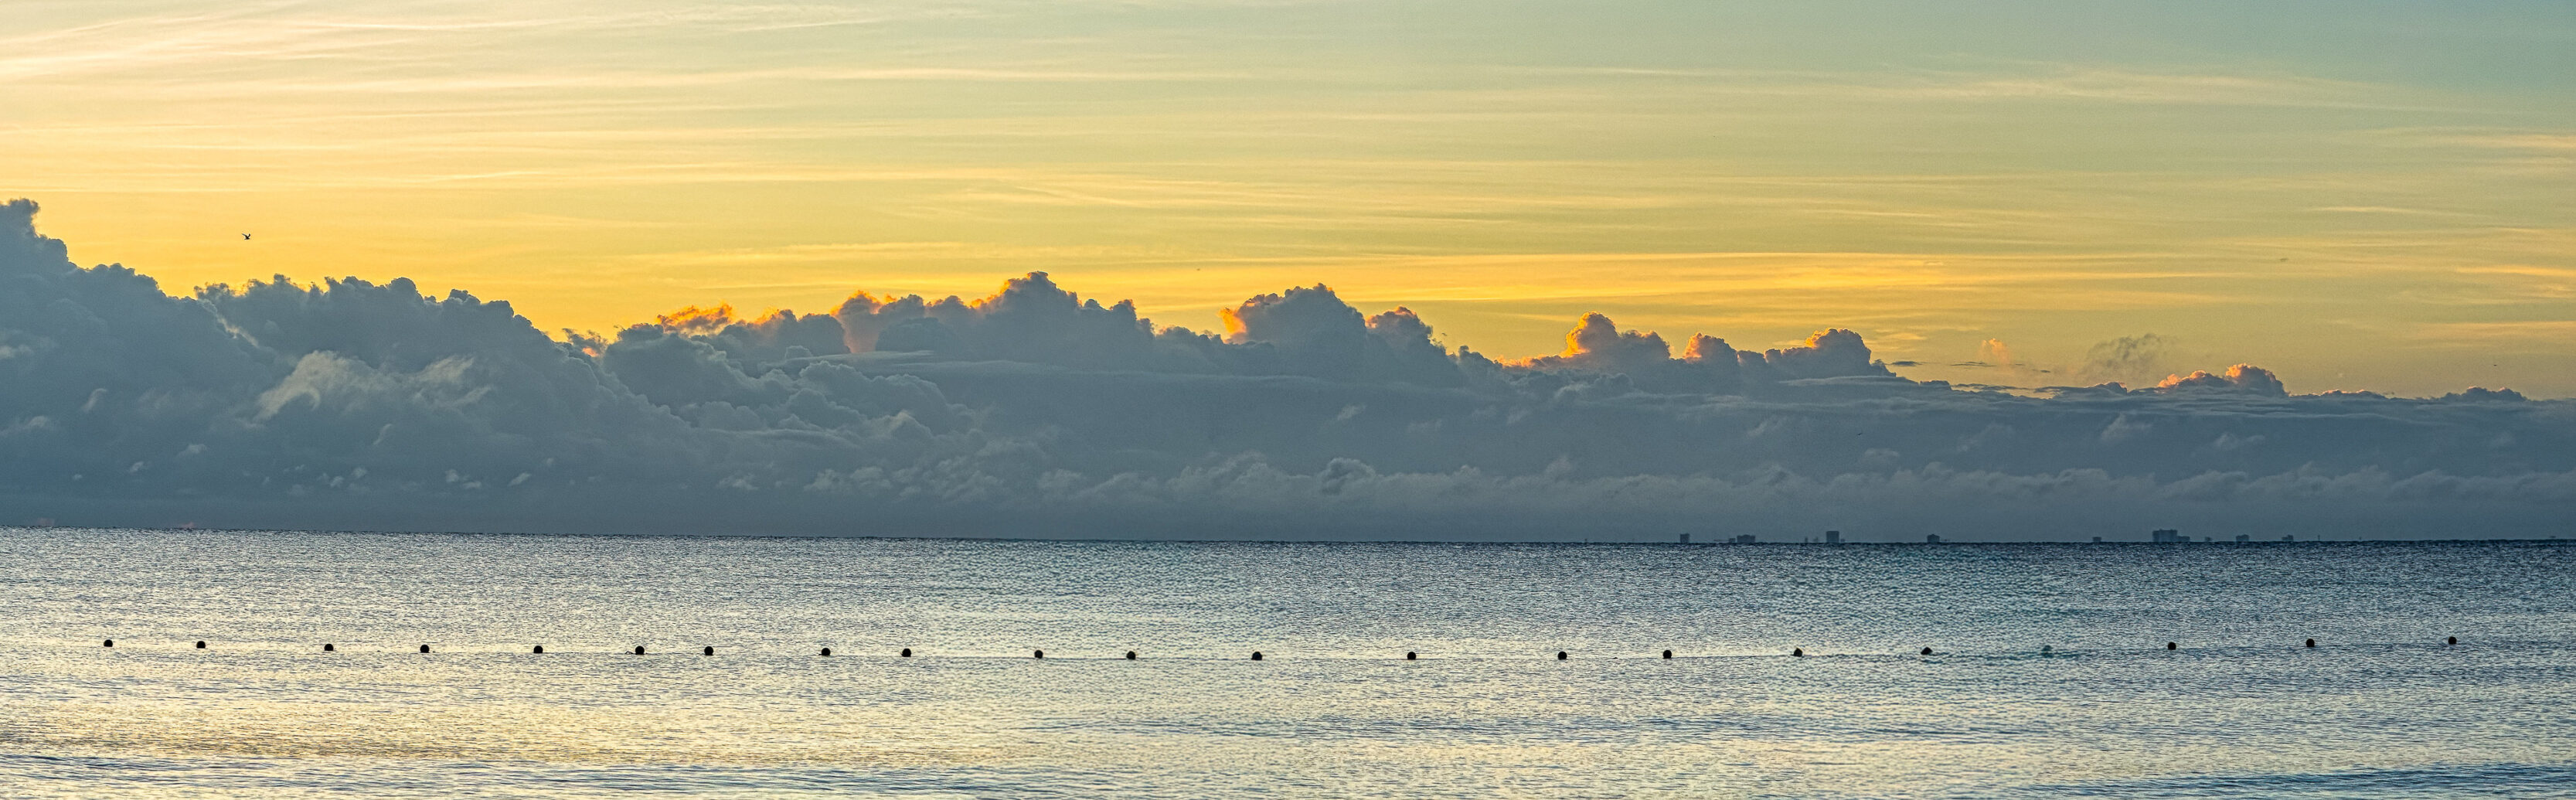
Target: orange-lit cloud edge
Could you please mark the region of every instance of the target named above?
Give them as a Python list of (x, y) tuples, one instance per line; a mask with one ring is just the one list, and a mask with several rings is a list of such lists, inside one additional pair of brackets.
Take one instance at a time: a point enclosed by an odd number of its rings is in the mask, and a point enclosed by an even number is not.
[[(877, 351), (876, 330), (849, 325), (852, 314), (867, 315), (896, 305), (915, 313), (943, 307), (978, 312), (994, 311), (1014, 290), (1035, 286), (1062, 294), (1091, 311), (1114, 309), (1161, 336), (1188, 337), (1212, 336), (1237, 345), (1259, 341), (1246, 317), (1304, 292), (1339, 300), (1339, 293), (1327, 283), (1293, 287), (1286, 293), (1265, 293), (1217, 310), (1222, 334), (1210, 334), (1181, 325), (1159, 325), (1137, 314), (1135, 301), (1124, 299), (1105, 305), (1070, 290), (1060, 290), (1047, 272), (1039, 271), (1003, 280), (991, 292), (978, 297), (882, 293), (856, 289), (827, 313), (802, 313), (778, 306), (747, 314), (724, 302), (688, 306), (624, 327), (659, 330), (689, 336), (712, 336), (733, 331), (776, 341), (788, 327), (829, 318), (844, 327), (843, 344), (852, 354)], [(1594, 372), (1614, 372), (1625, 366), (1671, 362), (1697, 365), (1716, 358), (1734, 362), (1738, 353), (1724, 338), (1696, 332), (1684, 339), (1679, 355), (1660, 332), (1620, 328), (1608, 314), (1587, 311), (1565, 333), (1563, 348), (1552, 353), (1492, 359), (1501, 366), (1528, 370), (1565, 368)], [(2240, 362), (2215, 373), (2207, 370), (2174, 371), (2142, 381), (2158, 389), (2206, 385), (2284, 389), (2272, 371)], [(1980, 345), (1979, 361), (1961, 365), (1994, 368), (2007, 377), (2040, 378), (2051, 372), (2016, 360), (2008, 343), (1990, 338)], [(1766, 353), (1773, 360), (1811, 354), (1839, 343), (1860, 346), (1861, 335), (1848, 329), (1827, 327)], [(1421, 315), (1401, 303), (1364, 320), (1371, 329), (1386, 325), (1418, 326), (1433, 342), (1440, 339)], [(559, 338), (596, 356), (608, 336), (560, 328)], [(2095, 363), (2065, 376), (2118, 387), (2117, 369)], [(2075, 386), (2063, 382), (2051, 385), (1974, 384), (1979, 390), (2042, 394)], [(1482, 357), (1469, 344), (1446, 345), (1461, 357)], [(1931, 286), (1938, 282), (1916, 278), (1907, 283)], [(1837, 280), (1809, 281), (1805, 285), (1834, 285)]]

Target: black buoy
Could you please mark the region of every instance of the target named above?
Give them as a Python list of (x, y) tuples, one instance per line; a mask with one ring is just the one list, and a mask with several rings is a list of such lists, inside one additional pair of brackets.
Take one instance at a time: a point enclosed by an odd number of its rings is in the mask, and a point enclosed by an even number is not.
[(1033, 651), (1033, 657), (1037, 659), (1043, 659), (1045, 655), (1042, 649)]
[(702, 655), (711, 656), (715, 654), (714, 648), (711, 646), (707, 646), (703, 648)]
[(2459, 642), (2456, 636), (2446, 637), (2446, 645), (2455, 645)]
[(636, 655), (644, 655), (646, 651), (644, 646), (639, 645), (633, 648), (632, 653)]
[(1138, 659), (1138, 655), (1136, 651), (1131, 650), (1125, 652), (1125, 659), (1128, 660), (1133, 661)]
[(1662, 651), (1661, 657), (1667, 660), (1672, 659), (1674, 655), (1672, 650), (1667, 649), (1667, 650)]
[(911, 648), (903, 648), (900, 653), (900, 657), (908, 658), (913, 656)]
[(820, 649), (820, 655), (827, 657), (832, 655), (832, 649), (828, 647), (825, 647)]
[(2178, 649), (2178, 643), (2170, 641), (2166, 643), (2165, 648), (2170, 651)]
[(1263, 654), (1259, 651), (1253, 651), (1250, 656), (1250, 660), (1255, 661), (1259, 661), (1263, 659)]
[(537, 645), (532, 647), (532, 653), (537, 654), (543, 654), (545, 651), (542, 645)]
[(1570, 657), (1566, 651), (1558, 651), (1556, 654), (1556, 660), (1565, 661)]
[(195, 642), (195, 649), (207, 649), (207, 643), (203, 640), (199, 640)]
[(1802, 658), (1805, 655), (1802, 648), (1793, 648), (1791, 655), (1794, 657), (1798, 657)]
[(426, 644), (419, 645), (419, 652), (425, 654), (431, 652), (430, 646)]
[(321, 648), (323, 652), (335, 652), (335, 646), (330, 643), (324, 643)]
[(1406, 660), (1417, 660), (1418, 654), (1413, 651), (1408, 651), (1405, 655)]
[(1920, 654), (1928, 656), (1933, 654), (1933, 649), (1929, 647), (1925, 647), (1920, 650)]
[(111, 638), (106, 640), (104, 640), (102, 646), (111, 648), (114, 647), (114, 642)]
[(2315, 648), (2317, 644), (2316, 640), (2312, 638), (2305, 640), (2305, 647), (2310, 648)]

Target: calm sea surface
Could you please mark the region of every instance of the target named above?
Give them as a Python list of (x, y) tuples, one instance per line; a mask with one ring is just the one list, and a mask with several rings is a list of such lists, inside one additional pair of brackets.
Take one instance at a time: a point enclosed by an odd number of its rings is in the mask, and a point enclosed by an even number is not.
[(636, 538), (0, 529), (0, 797), (559, 797), (641, 792), (691, 796), (1124, 797), (1981, 797), (2398, 798), (2576, 797), (2576, 543), (2227, 545), (1623, 546), (1070, 543), (832, 539)]

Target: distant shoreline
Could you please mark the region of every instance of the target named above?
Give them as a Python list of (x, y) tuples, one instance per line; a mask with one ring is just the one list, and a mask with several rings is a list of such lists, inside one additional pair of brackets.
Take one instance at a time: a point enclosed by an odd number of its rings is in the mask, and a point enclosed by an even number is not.
[(1958, 540), (1945, 537), (1939, 542), (1846, 539), (1838, 544), (1819, 541), (1691, 542), (1662, 541), (1389, 539), (1339, 539), (1109, 538), (852, 534), (845, 535), (696, 532), (682, 533), (635, 532), (631, 533), (396, 530), (309, 530), (258, 528), (217, 528), (54, 525), (50, 526), (0, 525), (0, 535), (49, 531), (220, 534), (272, 534), (354, 536), (409, 536), (640, 539), (812, 540), (866, 540), (896, 542), (980, 542), (1056, 544), (1261, 545), (1388, 545), (1596, 547), (1655, 547), (1676, 549), (1901, 547), (1914, 548), (2022, 546), (2137, 546), (2182, 548), (2291, 547), (2317, 545), (2576, 544), (2576, 538), (2565, 537), (2376, 539), (2222, 540), (2167, 542), (2107, 538), (2102, 541), (2028, 540)]

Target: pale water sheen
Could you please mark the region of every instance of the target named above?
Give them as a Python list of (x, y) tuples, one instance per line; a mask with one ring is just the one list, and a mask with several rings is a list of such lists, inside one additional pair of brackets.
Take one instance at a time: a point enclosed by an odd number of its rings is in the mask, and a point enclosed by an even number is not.
[(634, 791), (700, 796), (2017, 797), (2568, 797), (2576, 791), (2576, 550), (2555, 543), (1752, 547), (1081, 543), (827, 539), (633, 538), (0, 529), (0, 796), (591, 796)]

